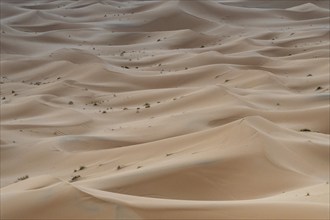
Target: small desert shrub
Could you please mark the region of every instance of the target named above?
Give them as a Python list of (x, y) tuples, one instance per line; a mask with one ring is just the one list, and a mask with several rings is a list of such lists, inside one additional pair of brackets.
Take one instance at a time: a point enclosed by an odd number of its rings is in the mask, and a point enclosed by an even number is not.
[(77, 176), (73, 176), (70, 181), (70, 182), (74, 182), (75, 181), (82, 176), (78, 175), (75, 175)]
[(74, 172), (81, 171), (79, 170), (83, 170), (87, 167), (83, 166), (80, 166), (79, 169), (75, 169)]
[(30, 176), (27, 175), (17, 178), (17, 181), (21, 181), (29, 178), (29, 177)]
[(306, 129), (300, 129), (301, 132), (311, 132), (311, 130), (309, 129), (304, 128)]

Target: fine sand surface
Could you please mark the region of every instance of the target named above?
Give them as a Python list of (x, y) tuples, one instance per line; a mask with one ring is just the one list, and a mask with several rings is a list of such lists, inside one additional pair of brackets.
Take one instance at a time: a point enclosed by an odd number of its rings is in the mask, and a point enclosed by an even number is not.
[(260, 219), (329, 219), (329, 1), (325, 0), (262, 0), (177, 1), (55, 0), (41, 1), (1, 0), (1, 219)]

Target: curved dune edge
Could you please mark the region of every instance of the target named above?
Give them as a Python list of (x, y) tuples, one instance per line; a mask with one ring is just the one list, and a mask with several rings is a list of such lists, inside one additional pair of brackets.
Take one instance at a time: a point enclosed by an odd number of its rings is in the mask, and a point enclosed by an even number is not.
[[(44, 189), (32, 190), (12, 193), (2, 193), (2, 199), (6, 201), (4, 207), (13, 212), (5, 212), (4, 218), (28, 218), (49, 218), (50, 214), (54, 218), (98, 218), (125, 219), (129, 218), (138, 219), (154, 219), (157, 215), (157, 219), (180, 218), (198, 219), (202, 218), (215, 219), (223, 218), (232, 219), (236, 219), (243, 217), (248, 218), (263, 219), (267, 218), (284, 219), (292, 218), (307, 219), (315, 218), (320, 219), (327, 219), (329, 216), (327, 204), (310, 201), (296, 201), (289, 195), (285, 202), (277, 199), (265, 200), (247, 200), (225, 201), (200, 201), (168, 200), (140, 197), (118, 194), (80, 187), (79, 188), (73, 187), (67, 184), (57, 184)], [(17, 198), (29, 198), (30, 200), (43, 202), (43, 206), (37, 206), (24, 199)], [(44, 192), (51, 189), (54, 193), (45, 198)], [(20, 208), (20, 213), (15, 212), (12, 208), (14, 206)], [(51, 206), (52, 210), (46, 210), (42, 207), (48, 207)]]
[(284, 1), (270, 0), (266, 2), (255, 0), (219, 1), (96, 1), (18, 1), (2, 0), (1, 5), (1, 78), (1, 112), (0, 160), (1, 188), (0, 195), (1, 219), (329, 219), (330, 127), (329, 94), (329, 2), (300, 0)]

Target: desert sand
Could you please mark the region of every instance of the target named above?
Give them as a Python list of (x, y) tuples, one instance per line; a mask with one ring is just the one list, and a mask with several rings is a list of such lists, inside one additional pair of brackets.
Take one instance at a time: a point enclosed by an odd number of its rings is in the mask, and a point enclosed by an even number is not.
[(329, 219), (329, 6), (329, 1), (298, 0), (282, 1), (275, 0), (163, 1), (67, 0), (29, 1), (1, 0), (1, 219)]

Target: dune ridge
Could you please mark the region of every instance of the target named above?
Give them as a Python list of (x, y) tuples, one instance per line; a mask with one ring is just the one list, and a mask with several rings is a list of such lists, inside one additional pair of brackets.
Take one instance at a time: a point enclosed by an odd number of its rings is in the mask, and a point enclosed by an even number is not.
[(81, 0), (75, 1), (40, 0), (36, 1), (2, 0), (1, 5), (1, 101), (1, 213), (1, 219), (329, 219), (330, 128), (329, 91), (329, 2), (324, 0), (262, 1), (258, 0), (158, 1)]

